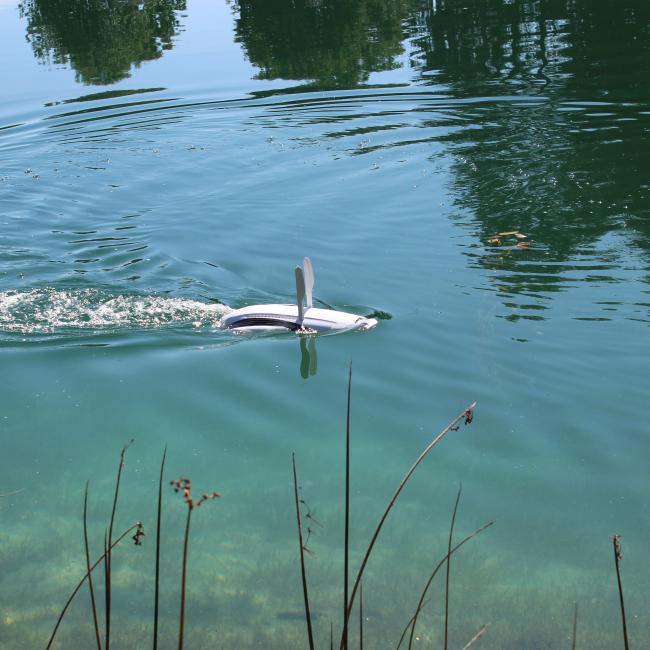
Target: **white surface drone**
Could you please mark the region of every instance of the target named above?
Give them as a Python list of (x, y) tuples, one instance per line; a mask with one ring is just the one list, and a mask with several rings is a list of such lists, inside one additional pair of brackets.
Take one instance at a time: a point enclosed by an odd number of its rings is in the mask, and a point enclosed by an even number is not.
[(314, 283), (314, 276), (311, 259), (304, 257), (304, 270), (299, 265), (295, 269), (296, 291), (296, 305), (284, 304), (252, 305), (229, 312), (222, 320), (222, 327), (236, 331), (273, 331), (288, 330), (299, 334), (322, 333), (331, 333), (355, 330), (369, 330), (377, 325), (377, 319), (339, 311), (314, 307), (312, 294)]

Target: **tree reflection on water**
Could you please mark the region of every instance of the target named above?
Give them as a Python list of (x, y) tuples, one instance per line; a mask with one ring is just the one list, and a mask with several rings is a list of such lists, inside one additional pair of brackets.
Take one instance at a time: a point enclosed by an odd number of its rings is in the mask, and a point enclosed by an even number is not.
[[(471, 214), (483, 244), (498, 231), (517, 229), (530, 236), (534, 243), (524, 256), (487, 250), (476, 254), (477, 264), (520, 271), (519, 261), (563, 263), (616, 232), (645, 256), (650, 252), (650, 187), (645, 174), (650, 165), (650, 108), (646, 92), (650, 84), (650, 4), (644, 0), (623, 0), (615, 4), (573, 0), (300, 0), (232, 0), (235, 38), (258, 71), (257, 78), (303, 80), (313, 89), (352, 88), (366, 83), (370, 74), (403, 66), (407, 38), (411, 86), (442, 88), (450, 100), (444, 110), (429, 102), (430, 95), (422, 92), (422, 106), (409, 113), (408, 124), (422, 130), (422, 140), (441, 140), (453, 158), (456, 205)], [(28, 38), (38, 58), (71, 65), (83, 83), (111, 84), (129, 75), (130, 66), (162, 56), (180, 29), (178, 10), (185, 9), (185, 0), (144, 0), (138, 4), (123, 0), (22, 0), (21, 11), (28, 21)], [(548, 265), (540, 280), (550, 291), (557, 275)], [(526, 274), (512, 273), (511, 284), (519, 277), (531, 283), (533, 265)], [(364, 127), (368, 133), (386, 128), (384, 122)], [(400, 124), (395, 124), (394, 137), (400, 137)]]
[(161, 57), (164, 51), (172, 48), (174, 37), (181, 27), (177, 12), (185, 9), (186, 0), (142, 0), (138, 2), (126, 0), (24, 0), (19, 4), (21, 16), (28, 18), (27, 37), (37, 58), (47, 62), (70, 65), (76, 72), (77, 80), (87, 84), (106, 85), (115, 83), (129, 76), (131, 66)]
[(408, 16), (410, 3), (406, 0), (316, 0), (236, 0), (236, 41), (242, 44), (251, 63), (260, 69), (259, 79), (291, 79), (310, 80), (322, 87), (351, 87), (367, 81), (370, 73), (400, 67), (397, 58), (403, 51), (402, 41), (404, 36), (403, 22)]
[(411, 16), (410, 27), (422, 84), (447, 86), (455, 98), (472, 100), (455, 108), (465, 125), (442, 137), (455, 156), (454, 192), (458, 206), (472, 213), (483, 244), (498, 231), (519, 229), (534, 239), (532, 247), (523, 254), (497, 249), (471, 252), (479, 264), (500, 271), (495, 280), (512, 291), (560, 291), (563, 272), (571, 269), (576, 255), (586, 261), (584, 278), (610, 282), (612, 256), (622, 255), (621, 241), (646, 257), (650, 251), (650, 187), (645, 170), (650, 169), (649, 104), (646, 90), (650, 84), (650, 4), (636, 0), (612, 3), (565, 0), (534, 2), (490, 0), (449, 0), (416, 10)]

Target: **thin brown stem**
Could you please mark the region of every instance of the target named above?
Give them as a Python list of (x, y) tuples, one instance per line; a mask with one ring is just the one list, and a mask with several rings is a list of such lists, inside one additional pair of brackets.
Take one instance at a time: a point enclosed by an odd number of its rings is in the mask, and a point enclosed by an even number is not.
[(578, 603), (575, 603), (574, 612), (573, 622), (572, 635), (572, 650), (576, 650), (577, 636), (577, 631), (578, 609)]
[[(110, 606), (110, 604), (107, 599), (106, 592), (110, 590), (110, 573), (108, 555), (109, 557), (108, 535), (108, 531), (105, 529), (103, 541), (104, 557), (104, 564), (103, 562), (104, 570), (105, 592), (105, 604), (106, 608), (105, 612), (107, 613)], [(109, 639), (109, 635), (108, 631), (104, 631), (106, 635), (105, 640), (108, 644)], [(104, 624), (108, 625), (107, 620)]]
[(422, 591), (415, 613), (412, 619), (413, 621), (408, 649), (411, 650), (414, 636), (415, 628), (419, 615), (423, 608), (425, 603), (425, 598), (430, 586), (441, 567), (446, 563), (448, 558), (474, 537), (491, 526), (495, 522), (491, 521), (477, 529), (452, 548), (450, 552), (441, 559), (439, 561), (434, 568)]
[(613, 537), (613, 543), (615, 564), (616, 570), (618, 587), (623, 628), (624, 644), (625, 650), (629, 650), (629, 644), (627, 632), (627, 627), (623, 591), (619, 565), (622, 555), (620, 539), (620, 535), (616, 534)]
[(489, 628), (490, 624), (484, 624), (472, 639), (464, 646), (462, 650), (468, 650), (484, 635), (488, 628)]
[[(402, 479), (388, 505), (380, 519), (367, 548), (353, 585), (352, 591), (344, 618), (344, 628), (349, 619), (358, 587), (369, 558), (385, 521), (404, 487), (417, 467), (427, 455), (444, 437), (450, 430), (455, 430), (462, 420), (467, 424), (471, 423), (473, 416), (473, 410), (477, 403), (474, 402), (448, 424), (427, 446), (421, 453)], [(340, 645), (340, 650), (343, 650), (343, 641), (344, 637), (342, 635)]]
[(110, 641), (110, 596), (111, 598), (110, 589), (111, 589), (110, 580), (111, 576), (110, 571), (110, 565), (108, 541), (108, 534), (105, 529), (103, 542), (104, 556), (104, 591), (105, 623), (105, 637), (104, 637), (106, 649), (108, 650)]
[(347, 650), (348, 644), (348, 630), (347, 619), (345, 616), (347, 610), (349, 579), (349, 517), (350, 495), (350, 418), (351, 396), (352, 365), (350, 362), (347, 395), (346, 430), (345, 451), (345, 479), (344, 530), (344, 549), (343, 608), (344, 621), (343, 626), (343, 650)]
[(128, 447), (132, 444), (133, 440), (132, 438), (121, 450), (116, 480), (114, 496), (110, 520), (109, 522), (107, 542), (107, 551), (105, 565), (105, 650), (109, 650), (110, 645), (111, 607), (111, 561), (112, 535), (117, 505), (122, 472), (124, 464), (124, 457)]
[(175, 492), (182, 493), (183, 499), (188, 509), (185, 529), (182, 562), (181, 590), (179, 625), (178, 649), (182, 650), (184, 642), (185, 610), (186, 594), (186, 581), (187, 563), (191, 522), (191, 516), (194, 509), (200, 507), (204, 502), (219, 498), (221, 495), (217, 492), (207, 493), (203, 493), (199, 499), (195, 501), (192, 496), (191, 491), (192, 486), (190, 478), (183, 478), (169, 481)]
[(188, 507), (185, 530), (184, 539), (182, 567), (181, 588), (180, 615), (179, 626), (179, 633), (178, 650), (182, 650), (184, 642), (185, 605), (186, 595), (186, 574), (191, 518), (193, 507)]
[[(413, 624), (415, 620), (415, 614), (408, 622), (404, 629), (396, 647), (396, 650), (399, 650), (406, 635), (406, 634)], [(427, 605), (430, 600), (426, 600), (422, 605), (422, 609)]]
[(96, 604), (90, 565), (90, 555), (88, 535), (87, 524), (87, 507), (88, 499), (89, 483), (87, 480), (85, 488), (83, 512), (83, 528), (85, 552), (86, 564), (93, 620), (96, 641), (98, 650), (101, 650), (101, 644), (99, 628), (97, 616)]
[(411, 617), (411, 618), (405, 627), (400, 638), (396, 647), (396, 650), (400, 649), (403, 641), (409, 629), (411, 629), (414, 623), (415, 619), (415, 615)]
[[(49, 650), (53, 642), (57, 632), (66, 612), (75, 596), (81, 588), (86, 580), (94, 569), (104, 560), (108, 550), (106, 550), (96, 561), (90, 568), (82, 578), (73, 591), (66, 602), (58, 618), (45, 650)], [(125, 531), (113, 542), (111, 550), (117, 546), (129, 533), (135, 529), (141, 529), (142, 525), (139, 521)]]
[(449, 589), (450, 577), (451, 555), (451, 550), (453, 533), (458, 506), (462, 490), (462, 484), (460, 484), (453, 510), (448, 539), (448, 548), (446, 566), (445, 599), (445, 614), (444, 637), (444, 650), (448, 650), (448, 630), (449, 608)]
[(159, 587), (160, 565), (160, 544), (161, 520), (162, 500), (163, 476), (167, 447), (165, 447), (161, 463), (159, 481), (157, 517), (156, 536), (155, 565), (155, 583), (154, 606), (153, 637), (153, 650), (157, 650), (158, 644), (158, 629), (159, 607)]
[(363, 583), (361, 581), (359, 591), (359, 646), (360, 650), (363, 650)]
[(307, 625), (308, 637), (309, 646), (310, 650), (314, 650), (314, 643), (310, 610), (307, 581), (306, 574), (304, 556), (304, 545), (303, 541), (300, 502), (298, 494), (298, 484), (295, 457), (295, 452), (292, 452), (292, 461), (296, 512), (298, 531), (298, 536), (300, 555), (301, 572), (306, 621)]

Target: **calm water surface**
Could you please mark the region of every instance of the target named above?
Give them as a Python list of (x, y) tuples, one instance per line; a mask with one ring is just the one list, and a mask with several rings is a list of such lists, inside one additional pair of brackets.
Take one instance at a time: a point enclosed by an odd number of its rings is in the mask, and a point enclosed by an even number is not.
[[(650, 10), (645, 2), (390, 1), (168, 0), (129, 2), (0, 0), (0, 351), (2, 374), (0, 397), (0, 649), (43, 648), (65, 598), (83, 571), (81, 510), (85, 480), (90, 479), (90, 536), (93, 556), (100, 555), (120, 449), (130, 439), (115, 530), (142, 519), (147, 533), (143, 547), (122, 546), (114, 556), (112, 648), (150, 648), (157, 471), (165, 444), (168, 450), (167, 479), (190, 475), (198, 492), (218, 489), (223, 498), (203, 505), (193, 516), (187, 619), (187, 648), (306, 648), (289, 459), (296, 450), (303, 498), (320, 524), (312, 524), (308, 565), (318, 647), (329, 647), (330, 620), (340, 631), (343, 443), (347, 365), (354, 364), (352, 431), (352, 557), (355, 567), (394, 486), (427, 441), (470, 402), (478, 400), (475, 423), (449, 435), (419, 470), (391, 515), (369, 564), (364, 589), (366, 647), (394, 649), (432, 563), (444, 553), (449, 516), (458, 485), (464, 485), (456, 535), (462, 536), (492, 518), (497, 524), (462, 550), (452, 565), (450, 647), (462, 647), (484, 623), (492, 623), (482, 649), (569, 648), (574, 603), (579, 603), (578, 648), (622, 647), (611, 534), (623, 534), (623, 578), (633, 647), (649, 646), (650, 441), (646, 419), (650, 309)], [(338, 309), (388, 315), (374, 331), (299, 341), (293, 336), (250, 338), (219, 331), (219, 319), (227, 307), (292, 300), (292, 268), (305, 254), (315, 261), (317, 299)], [(175, 648), (184, 505), (167, 487), (163, 521), (162, 648)], [(65, 619), (56, 648), (94, 648), (85, 589)], [(441, 647), (443, 605), (439, 586), (423, 614), (415, 647)]]

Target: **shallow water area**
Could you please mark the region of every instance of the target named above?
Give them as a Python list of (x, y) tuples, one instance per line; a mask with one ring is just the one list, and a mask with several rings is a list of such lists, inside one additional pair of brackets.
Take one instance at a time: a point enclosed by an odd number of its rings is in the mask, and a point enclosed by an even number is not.
[[(648, 646), (649, 501), (647, 399), (650, 308), (650, 222), (648, 66), (650, 14), (646, 3), (520, 2), (321, 1), (317, 2), (170, 0), (104, 3), (0, 0), (0, 248), (0, 650), (45, 647), (64, 600), (84, 572), (82, 505), (88, 479), (90, 552), (98, 558), (111, 512), (120, 449), (129, 442), (113, 535), (141, 519), (146, 533), (142, 548), (123, 542), (113, 556), (111, 647), (146, 648), (151, 644), (157, 481), (163, 448), (167, 447), (162, 534), (160, 648), (177, 647), (181, 558), (186, 509), (167, 481), (190, 476), (195, 496), (218, 489), (222, 496), (194, 511), (189, 559), (186, 648), (307, 648), (290, 463), (295, 451), (309, 537), (307, 564), (317, 647), (329, 647), (330, 626), (341, 631), (345, 404), (348, 367), (352, 361), (351, 566), (355, 572), (377, 521), (403, 474), (432, 437), (475, 400), (475, 422), (450, 432), (418, 469), (386, 522), (363, 579), (366, 648), (395, 648), (430, 570), (446, 550), (449, 521), (459, 483), (463, 490), (454, 538), (458, 540), (489, 520), (496, 523), (458, 552), (451, 564), (450, 647), (463, 647), (485, 622), (492, 625), (476, 647), (495, 649), (570, 647), (575, 602), (579, 605), (577, 647), (605, 650), (622, 644), (611, 535), (622, 534), (622, 572), (631, 645)], [(316, 305), (381, 318), (374, 330), (319, 337), (239, 335), (219, 328), (228, 309), (294, 300), (294, 268), (306, 254), (314, 261)], [(63, 622), (53, 648), (95, 647), (88, 592), (84, 587)], [(444, 595), (439, 575), (418, 626), (414, 648), (443, 645)], [(95, 580), (103, 631), (103, 571)], [(358, 612), (354, 609), (351, 646), (358, 645)]]

